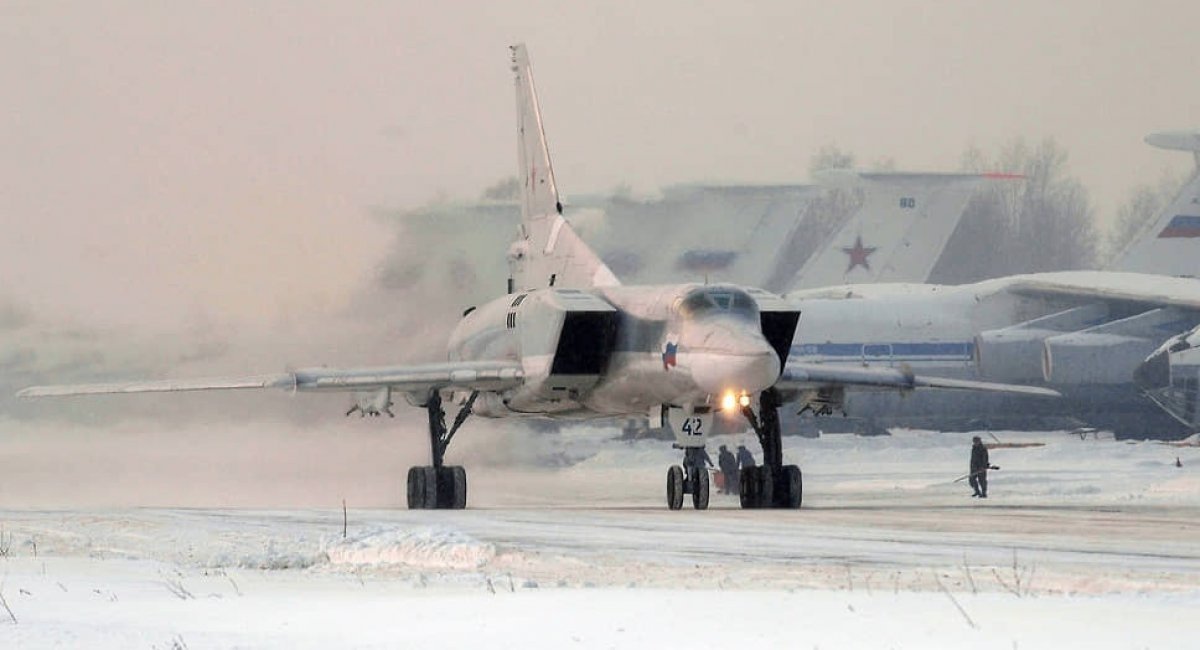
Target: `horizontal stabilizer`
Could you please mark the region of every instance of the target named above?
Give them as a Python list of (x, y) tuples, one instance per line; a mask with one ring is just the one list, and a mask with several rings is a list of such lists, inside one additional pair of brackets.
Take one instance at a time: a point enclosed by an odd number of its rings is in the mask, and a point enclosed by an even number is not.
[(852, 187), (864, 185), (871, 182), (911, 182), (916, 183), (946, 181), (1014, 180), (1025, 180), (1025, 176), (1020, 174), (1001, 172), (970, 173), (954, 172), (924, 172), (896, 171), (872, 172), (846, 168), (836, 168), (815, 171), (811, 176), (823, 185), (838, 187)]
[(1144, 141), (1148, 144), (1163, 149), (1196, 152), (1200, 152), (1200, 131), (1194, 130), (1178, 130), (1152, 133), (1144, 137)]

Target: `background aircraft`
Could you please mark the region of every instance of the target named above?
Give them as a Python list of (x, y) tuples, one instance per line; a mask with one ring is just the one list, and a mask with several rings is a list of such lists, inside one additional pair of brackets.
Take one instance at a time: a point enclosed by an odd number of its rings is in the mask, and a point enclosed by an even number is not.
[[(742, 412), (763, 446), (763, 466), (744, 471), (740, 493), (743, 507), (799, 507), (803, 498), (800, 468), (783, 464), (778, 409), (786, 401), (817, 409), (845, 389), (906, 390), (929, 387), (1054, 396), (1053, 390), (920, 376), (906, 369), (850, 367), (803, 363), (787, 359), (799, 316), (793, 305), (766, 291), (732, 285), (689, 284), (624, 286), (563, 217), (525, 46), (514, 46), (511, 51), (517, 91), (521, 218), (517, 238), (508, 249), (509, 293), (466, 311), (447, 341), (447, 363), (346, 369), (319, 368), (251, 377), (32, 387), (21, 392), (22, 397), (275, 388), (296, 391), (343, 391), (357, 394), (356, 410), (376, 414), (389, 411), (395, 393), (428, 412), (431, 464), (409, 470), (407, 493), (410, 508), (463, 508), (468, 494), (465, 469), (443, 463), (449, 444), (469, 416), (599, 418), (656, 411), (684, 449), (703, 448), (716, 410)], [(692, 464), (686, 473), (680, 465), (668, 469), (667, 497), (670, 508), (679, 509), (687, 492), (698, 510), (708, 507), (708, 473)], [(446, 426), (444, 402), (461, 405), (451, 425)]]
[[(1019, 275), (960, 286), (920, 285), (852, 285), (789, 293), (805, 313), (805, 324), (792, 349), (793, 358), (807, 362), (848, 363), (870, 367), (907, 365), (928, 372), (996, 381), (1039, 383), (1059, 389), (1067, 398), (1054, 406), (1011, 397), (975, 396), (921, 396), (901, 401), (885, 396), (854, 397), (848, 407), (852, 413), (875, 419), (871, 426), (906, 423), (943, 428), (996, 425), (1035, 428), (1062, 426), (1061, 415), (1113, 430), (1122, 437), (1177, 437), (1191, 433), (1195, 424), (1194, 397), (1185, 397), (1196, 376), (1185, 371), (1187, 342), (1200, 320), (1200, 247), (1200, 189), (1200, 174), (1194, 174), (1179, 194), (1114, 263), (1113, 269), (1143, 269), (1150, 272), (1084, 271)], [(1149, 143), (1200, 152), (1200, 140), (1194, 132), (1149, 135)], [(1156, 369), (1134, 373), (1161, 346)], [(1174, 404), (1171, 418), (1143, 393), (1148, 390), (1158, 404)], [(1169, 373), (1172, 346), (1179, 371)]]
[(808, 260), (784, 288), (796, 290), (848, 284), (890, 282), (925, 282), (938, 261), (974, 192), (984, 182), (1020, 180), (1021, 176), (1001, 173), (976, 174), (897, 172), (857, 172), (846, 170), (827, 170), (819, 174), (824, 182), (863, 191), (863, 205)]

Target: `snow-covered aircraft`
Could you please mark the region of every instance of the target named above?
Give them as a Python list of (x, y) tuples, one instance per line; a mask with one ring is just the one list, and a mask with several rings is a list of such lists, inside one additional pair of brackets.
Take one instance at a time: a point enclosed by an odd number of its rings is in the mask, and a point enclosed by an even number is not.
[[(908, 390), (927, 387), (1055, 396), (1055, 391), (1012, 385), (918, 376), (905, 369), (852, 367), (788, 362), (787, 355), (800, 315), (794, 306), (768, 291), (732, 285), (624, 286), (564, 219), (525, 47), (511, 48), (517, 95), (522, 217), (517, 238), (508, 251), (510, 267), (509, 294), (467, 311), (449, 337), (446, 363), (337, 370), (322, 368), (251, 377), (34, 387), (21, 391), (21, 397), (274, 388), (295, 391), (345, 391), (357, 394), (357, 408), (373, 414), (389, 410), (394, 394), (427, 411), (432, 465), (410, 468), (406, 495), (410, 508), (463, 508), (468, 494), (465, 469), (444, 464), (447, 447), (471, 414), (489, 417), (545, 417), (584, 418), (653, 413), (671, 427), (680, 448), (703, 448), (716, 410), (739, 412), (750, 421), (763, 447), (764, 465), (742, 472), (742, 507), (800, 507), (803, 481), (799, 467), (783, 464), (778, 409), (785, 401), (812, 402), (831, 389)], [(708, 505), (708, 472), (674, 466), (668, 469), (668, 507), (679, 509), (687, 492), (698, 510)], [(446, 426), (444, 403), (461, 404), (451, 426)]]
[[(791, 359), (808, 363), (849, 363), (870, 367), (905, 365), (922, 371), (976, 379), (1050, 385), (1066, 396), (1052, 406), (1024, 400), (971, 396), (949, 400), (930, 395), (903, 400), (871, 396), (853, 399), (853, 413), (896, 423), (932, 417), (932, 426), (949, 426), (949, 418), (996, 423), (1057, 415), (1066, 415), (1131, 436), (1182, 436), (1198, 424), (1195, 414), (1196, 371), (1189, 351), (1200, 317), (1200, 233), (1200, 171), (1115, 263), (1114, 268), (1147, 271), (1082, 271), (1018, 275), (959, 286), (919, 285), (850, 285), (788, 294), (805, 313), (805, 326), (794, 343)], [(1200, 153), (1200, 132), (1148, 135), (1148, 143)], [(1154, 407), (1146, 395), (1163, 405), (1186, 429)]]

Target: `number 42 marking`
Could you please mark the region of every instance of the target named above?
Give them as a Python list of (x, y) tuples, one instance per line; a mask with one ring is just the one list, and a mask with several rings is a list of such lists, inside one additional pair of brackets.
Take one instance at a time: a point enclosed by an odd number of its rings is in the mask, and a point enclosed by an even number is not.
[(702, 430), (702, 420), (699, 418), (692, 417), (694, 418), (685, 418), (681, 428), (683, 433), (688, 436), (699, 436), (703, 435)]

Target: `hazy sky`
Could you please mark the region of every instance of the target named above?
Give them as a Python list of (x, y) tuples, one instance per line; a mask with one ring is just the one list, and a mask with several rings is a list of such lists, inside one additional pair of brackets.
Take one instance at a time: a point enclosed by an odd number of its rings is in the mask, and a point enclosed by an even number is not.
[(642, 190), (680, 181), (802, 182), (812, 153), (829, 142), (854, 151), (863, 163), (890, 156), (903, 168), (954, 169), (968, 143), (990, 149), (1014, 135), (1058, 137), (1105, 219), (1132, 186), (1190, 166), (1187, 155), (1151, 149), (1140, 140), (1149, 130), (1200, 127), (1195, 31), (1200, 3), (1184, 1), (832, 2), (489, 2), (470, 9), (458, 2), (0, 2), (0, 291), (48, 314), (73, 313), (98, 322), (170, 325), (202, 316), (257, 323), (338, 304), (373, 269), (391, 233), (365, 217), (370, 206), (409, 207), (439, 196), (474, 198), (481, 188), (515, 171), (514, 101), (506, 45), (523, 39), (530, 47), (560, 188), (566, 194), (609, 189), (625, 181)]

